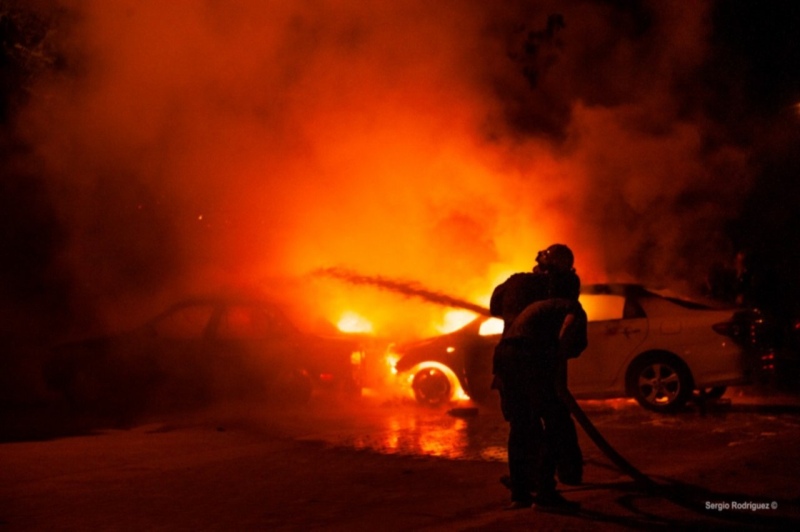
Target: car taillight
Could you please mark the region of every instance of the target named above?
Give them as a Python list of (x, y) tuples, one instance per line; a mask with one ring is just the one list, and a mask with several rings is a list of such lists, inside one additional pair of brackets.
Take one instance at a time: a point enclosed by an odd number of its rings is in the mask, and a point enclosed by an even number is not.
[(775, 353), (771, 350), (761, 354), (760, 357), (761, 368), (762, 372), (773, 372), (775, 369)]
[(716, 332), (729, 337), (742, 346), (753, 347), (761, 350), (774, 347), (774, 328), (763, 316), (760, 311), (753, 309), (747, 309), (745, 310), (737, 311), (730, 320), (712, 325), (712, 329)]
[(730, 338), (739, 345), (746, 346), (758, 346), (759, 342), (759, 336), (755, 322), (744, 322), (740, 320), (731, 321), (723, 322), (712, 325), (712, 329), (717, 333)]
[(319, 375), (320, 381), (325, 382), (332, 382), (334, 379), (334, 375), (331, 373), (322, 373)]

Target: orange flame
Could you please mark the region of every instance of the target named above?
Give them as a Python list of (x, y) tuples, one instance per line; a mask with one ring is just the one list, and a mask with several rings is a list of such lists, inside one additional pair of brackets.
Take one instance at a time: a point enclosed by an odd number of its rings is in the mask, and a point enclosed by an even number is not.
[(374, 333), (372, 323), (362, 316), (352, 311), (346, 311), (341, 316), (337, 324), (337, 328), (341, 331), (347, 333), (356, 333), (369, 334)]

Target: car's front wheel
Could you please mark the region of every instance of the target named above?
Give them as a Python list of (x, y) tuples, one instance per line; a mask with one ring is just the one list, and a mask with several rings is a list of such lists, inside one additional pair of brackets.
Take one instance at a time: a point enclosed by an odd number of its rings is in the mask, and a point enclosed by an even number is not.
[(445, 372), (435, 367), (429, 367), (419, 370), (414, 376), (412, 387), (417, 401), (427, 406), (437, 406), (447, 403), (451, 399), (453, 389), (450, 380)]
[(632, 363), (628, 373), (628, 390), (641, 406), (652, 411), (663, 413), (675, 412), (683, 408), (691, 396), (693, 389), (692, 378), (687, 366), (677, 357), (668, 353), (657, 353), (643, 357)]

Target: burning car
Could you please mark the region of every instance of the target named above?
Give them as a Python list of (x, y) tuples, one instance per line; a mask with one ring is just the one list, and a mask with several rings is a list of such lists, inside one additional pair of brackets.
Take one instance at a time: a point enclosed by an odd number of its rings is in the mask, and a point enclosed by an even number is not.
[[(577, 397), (592, 398), (633, 397), (644, 407), (659, 413), (679, 410), (698, 389), (710, 395), (722, 396), (727, 386), (750, 382), (757, 368), (752, 353), (753, 334), (758, 325), (746, 311), (729, 308), (721, 309), (680, 298), (667, 296), (634, 284), (586, 285), (582, 290), (581, 301), (589, 318), (588, 332), (589, 346), (580, 357), (569, 362), (569, 390)], [(481, 317), (452, 333), (417, 342), (391, 346), (388, 356), (397, 375), (409, 379), (416, 399), (423, 404), (436, 405), (448, 402), (460, 391), (478, 402), (489, 395), (493, 350), (499, 340), (503, 325), (499, 319)]]
[(220, 399), (266, 398), (281, 402), (302, 403), (308, 401), (316, 388), (330, 388), (356, 393), (360, 392), (360, 366), (364, 354), (356, 340), (345, 338), (325, 338), (303, 333), (293, 325), (276, 304), (267, 301), (232, 298), (198, 298), (181, 301), (134, 330), (118, 334), (63, 344), (55, 347), (44, 369), (45, 382), (51, 389), (61, 393), (76, 408), (110, 413), (137, 410), (182, 407), (208, 404)]

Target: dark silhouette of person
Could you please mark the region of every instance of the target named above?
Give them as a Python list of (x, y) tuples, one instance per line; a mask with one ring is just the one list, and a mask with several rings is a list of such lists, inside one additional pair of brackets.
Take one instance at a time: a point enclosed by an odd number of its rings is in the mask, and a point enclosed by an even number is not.
[[(573, 484), (581, 482), (583, 460), (577, 441), (577, 434), (568, 409), (559, 396), (559, 388), (566, 385), (566, 360), (580, 354), (586, 346), (586, 316), (577, 298), (581, 283), (572, 269), (572, 254), (566, 246), (556, 245), (538, 254), (535, 272), (515, 274), (494, 290), (490, 307), (491, 313), (504, 319), (504, 331), (493, 360), (495, 380), (493, 386), (500, 391), (503, 414), (510, 426), (508, 443), (509, 471), (508, 486), (511, 490), (512, 509), (529, 507), (534, 503), (545, 510), (570, 511), (577, 509), (577, 505), (564, 499), (556, 490), (555, 472), (570, 477), (562, 480)], [(555, 249), (556, 258), (563, 258), (564, 249), (569, 253), (569, 268), (554, 268), (547, 255)]]
[(578, 357), (588, 345), (587, 330), (587, 317), (582, 307), (578, 301), (580, 293), (580, 279), (574, 268), (574, 255), (567, 245), (555, 244), (537, 254), (537, 265), (533, 272), (546, 274), (548, 279), (548, 293), (550, 297), (567, 299), (577, 303), (577, 309), (571, 316), (569, 324), (565, 323), (561, 333), (559, 348), (560, 352), (556, 383), (558, 391), (558, 403), (553, 405), (551, 425), (559, 445), (550, 456), (556, 461), (559, 480), (566, 485), (578, 485), (582, 484), (583, 468), (583, 457), (578, 441), (576, 429), (567, 405), (562, 398), (563, 392), (567, 390), (567, 363), (569, 359)]

